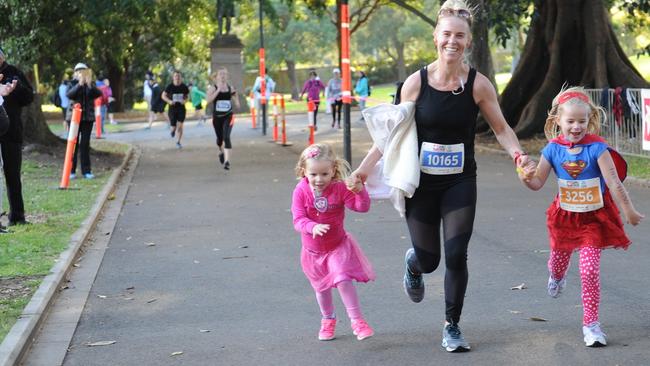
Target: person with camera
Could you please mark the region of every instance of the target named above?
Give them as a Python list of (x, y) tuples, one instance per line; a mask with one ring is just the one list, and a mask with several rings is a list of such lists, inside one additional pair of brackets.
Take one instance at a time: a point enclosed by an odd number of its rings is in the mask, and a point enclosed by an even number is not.
[(78, 63), (75, 67), (70, 89), (68, 90), (67, 95), (71, 100), (71, 107), (76, 103), (81, 104), (82, 111), (77, 140), (77, 145), (73, 157), (73, 162), (70, 177), (72, 179), (76, 178), (77, 155), (81, 154), (81, 171), (84, 178), (89, 179), (95, 178), (91, 171), (90, 148), (90, 138), (95, 118), (94, 113), (94, 103), (95, 99), (102, 96), (101, 91), (96, 87), (95, 83), (92, 79), (92, 70), (87, 67), (84, 63)]
[[(0, 81), (3, 90), (13, 89), (4, 98), (3, 106), (8, 117), (9, 125), (7, 132), (0, 139), (1, 153), (9, 203), (9, 225), (26, 224), (24, 205), (22, 194), (21, 171), (22, 159), (23, 125), (21, 118), (22, 107), (29, 105), (34, 100), (34, 91), (24, 74), (16, 67), (7, 63), (4, 51), (0, 47), (0, 74), (4, 75)], [(8, 88), (7, 84), (13, 85)]]

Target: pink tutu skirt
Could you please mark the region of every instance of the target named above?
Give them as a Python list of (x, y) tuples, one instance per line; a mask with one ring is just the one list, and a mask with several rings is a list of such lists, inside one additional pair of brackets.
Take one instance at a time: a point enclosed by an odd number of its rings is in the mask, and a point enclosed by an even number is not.
[(375, 273), (370, 263), (353, 237), (348, 232), (341, 244), (331, 251), (320, 252), (302, 248), (301, 253), (301, 263), (303, 271), (310, 282), (315, 291), (321, 292), (336, 286), (340, 282), (348, 280), (355, 280), (359, 282), (367, 282), (375, 279)]

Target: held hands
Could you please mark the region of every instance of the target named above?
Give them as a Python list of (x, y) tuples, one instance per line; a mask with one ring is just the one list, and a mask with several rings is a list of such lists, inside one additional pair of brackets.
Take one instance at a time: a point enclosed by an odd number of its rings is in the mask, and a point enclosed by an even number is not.
[(362, 191), (363, 189), (363, 182), (364, 182), (367, 175), (365, 175), (357, 171), (354, 171), (345, 181), (347, 189), (353, 192), (354, 193), (358, 193)]
[(330, 225), (328, 224), (318, 224), (314, 226), (312, 230), (312, 237), (315, 238), (317, 237), (315, 236), (322, 236), (329, 231)]
[(528, 157), (528, 155), (521, 155), (517, 160), (517, 166), (516, 170), (518, 174), (520, 180), (524, 182), (529, 182), (533, 177), (536, 171), (537, 167), (537, 163), (533, 160)]

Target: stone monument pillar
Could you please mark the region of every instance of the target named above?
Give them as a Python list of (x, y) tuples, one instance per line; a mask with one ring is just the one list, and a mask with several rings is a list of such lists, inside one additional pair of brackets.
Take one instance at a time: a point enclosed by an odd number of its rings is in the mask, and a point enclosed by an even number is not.
[(231, 85), (237, 90), (241, 109), (234, 112), (243, 112), (248, 111), (247, 96), (244, 95), (245, 87), (243, 83), (244, 70), (243, 69), (243, 45), (236, 35), (228, 34), (217, 34), (210, 44), (211, 54), (211, 73), (216, 72), (219, 68), (224, 67), (228, 70)]

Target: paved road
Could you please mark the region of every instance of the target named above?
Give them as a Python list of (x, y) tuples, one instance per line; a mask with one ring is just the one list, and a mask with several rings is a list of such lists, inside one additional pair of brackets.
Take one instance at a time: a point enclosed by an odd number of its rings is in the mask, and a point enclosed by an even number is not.
[[(544, 214), (555, 190), (553, 182), (540, 192), (532, 193), (519, 184), (509, 160), (499, 155), (479, 154), (479, 200), (475, 229), (469, 251), (470, 279), (462, 325), (467, 339), (472, 343), (472, 353), (448, 354), (439, 347), (444, 309), (441, 270), (426, 277), (427, 295), (421, 304), (412, 304), (402, 291), (403, 253), (409, 245), (406, 226), (387, 202), (374, 202), (370, 214), (348, 214), (346, 225), (356, 236), (377, 270), (377, 281), (358, 286), (363, 309), (377, 336), (359, 343), (352, 335), (341, 301), (335, 300), (340, 320), (335, 341), (318, 342), (319, 312), (312, 291), (299, 266), (299, 238), (291, 226), (290, 195), (296, 181), (292, 173), (297, 155), (307, 139), (297, 126), (289, 130), (294, 147), (281, 147), (267, 142), (267, 138), (240, 121), (232, 136), (235, 146), (231, 172), (226, 172), (218, 165), (211, 128), (189, 124), (185, 148), (177, 151), (162, 125), (151, 131), (136, 130), (108, 138), (133, 141), (144, 149), (128, 195), (65, 360), (66, 365), (456, 365), (650, 365), (650, 285), (650, 221), (628, 231), (635, 243), (628, 251), (608, 251), (603, 255), (601, 320), (610, 340), (609, 348), (588, 350), (582, 343), (579, 286), (576, 257), (569, 272), (568, 288), (559, 300), (545, 296), (547, 247)], [(355, 121), (353, 160), (357, 163), (368, 146), (368, 136)], [(640, 211), (650, 214), (650, 190), (631, 187), (631, 193)], [(340, 133), (321, 126), (317, 140), (340, 140)], [(84, 343), (115, 339), (113, 346), (87, 347)], [(528, 289), (509, 290), (524, 282)], [(531, 317), (545, 318), (546, 322), (531, 321)]]

